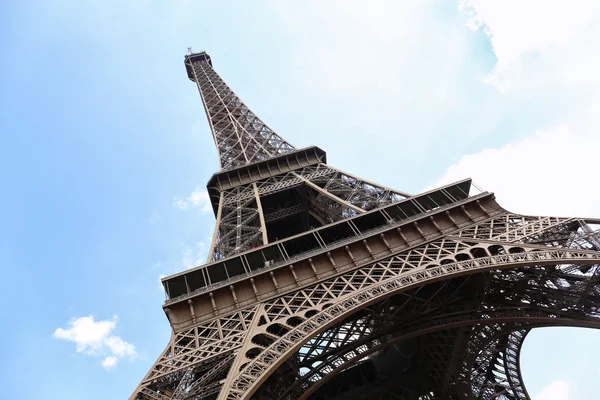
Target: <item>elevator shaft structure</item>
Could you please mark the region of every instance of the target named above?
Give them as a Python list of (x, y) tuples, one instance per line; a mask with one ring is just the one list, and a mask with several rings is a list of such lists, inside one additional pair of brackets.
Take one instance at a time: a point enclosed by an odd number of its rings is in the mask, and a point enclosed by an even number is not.
[(318, 147), (295, 148), (261, 121), (214, 71), (210, 56), (204, 52), (185, 56), (187, 75), (198, 87), (219, 155), (221, 169), (208, 181), (207, 188), (217, 221), (207, 263), (162, 279), (168, 297), (163, 307), (173, 331), (167, 346), (129, 400), (354, 399), (490, 399), (529, 400), (520, 371), (520, 352), (525, 337), (532, 328), (551, 326), (600, 327), (600, 239), (598, 219), (520, 215), (507, 211), (498, 204), (493, 193), (475, 191), (469, 178), (415, 196), (371, 182), (326, 164), (326, 153)]

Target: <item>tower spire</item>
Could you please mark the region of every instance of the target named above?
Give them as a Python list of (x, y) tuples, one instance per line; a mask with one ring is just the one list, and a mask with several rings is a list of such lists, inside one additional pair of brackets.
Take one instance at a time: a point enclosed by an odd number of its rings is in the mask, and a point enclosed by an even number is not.
[(221, 169), (226, 170), (265, 160), (295, 150), (295, 148), (274, 132), (249, 109), (213, 69), (210, 56), (205, 52), (188, 54), (185, 58), (185, 63), (189, 78), (196, 83), (200, 93), (219, 155)]

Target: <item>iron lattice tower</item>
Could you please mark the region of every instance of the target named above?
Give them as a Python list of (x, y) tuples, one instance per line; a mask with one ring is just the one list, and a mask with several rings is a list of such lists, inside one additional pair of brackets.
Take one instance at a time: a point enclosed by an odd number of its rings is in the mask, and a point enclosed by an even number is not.
[(492, 192), (471, 193), (470, 178), (414, 196), (370, 182), (327, 165), (325, 152), (317, 147), (296, 149), (258, 119), (214, 71), (210, 57), (204, 52), (185, 56), (188, 77), (197, 84), (219, 154), (221, 169), (207, 184), (217, 222), (207, 264), (162, 279), (168, 297), (163, 307), (173, 330), (171, 340), (130, 399), (164, 400), (169, 399), (528, 399), (519, 368), (520, 349), (527, 334), (533, 327), (556, 326), (599, 327), (600, 240), (595, 219), (527, 216), (510, 213), (498, 205)]

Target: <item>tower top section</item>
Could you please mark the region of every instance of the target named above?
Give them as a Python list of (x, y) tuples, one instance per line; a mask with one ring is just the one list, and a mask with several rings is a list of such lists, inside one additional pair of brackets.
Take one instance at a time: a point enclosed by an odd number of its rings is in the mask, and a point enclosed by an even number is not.
[(185, 56), (185, 62), (188, 78), (192, 81), (196, 81), (194, 74), (193, 68), (192, 67), (193, 63), (198, 62), (207, 62), (212, 68), (212, 64), (211, 57), (204, 51), (197, 53), (191, 53)]
[(203, 102), (208, 120), (219, 155), (221, 170), (230, 170), (269, 159), (297, 150), (273, 131), (251, 111), (229, 87), (213, 69), (211, 58), (206, 52), (191, 53), (185, 56), (185, 64), (188, 78), (196, 83)]

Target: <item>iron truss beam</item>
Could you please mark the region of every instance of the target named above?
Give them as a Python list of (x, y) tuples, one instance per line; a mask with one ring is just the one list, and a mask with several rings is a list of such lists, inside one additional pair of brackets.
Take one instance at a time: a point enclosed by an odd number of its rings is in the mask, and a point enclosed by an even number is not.
[(266, 126), (217, 75), (206, 52), (186, 56), (187, 75), (197, 84), (219, 154), (221, 171), (210, 179), (208, 187), (217, 220), (207, 264), (163, 279), (168, 296), (164, 308), (173, 330), (170, 342), (129, 399), (133, 400), (362, 399), (458, 400), (477, 399), (529, 400), (519, 367), (522, 343), (531, 328), (550, 326), (600, 327), (600, 221), (594, 219), (526, 216), (506, 212), (490, 193), (470, 194), (470, 179), (414, 196), (366, 180), (327, 165), (324, 151), (314, 147), (298, 150)]

